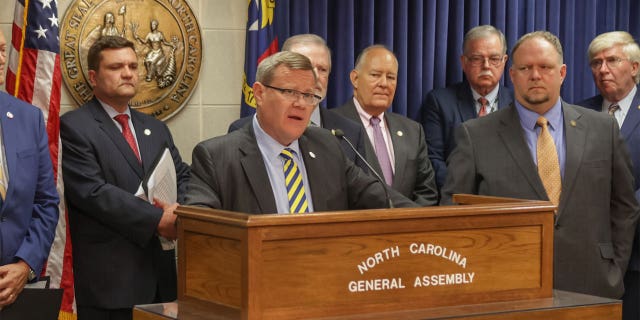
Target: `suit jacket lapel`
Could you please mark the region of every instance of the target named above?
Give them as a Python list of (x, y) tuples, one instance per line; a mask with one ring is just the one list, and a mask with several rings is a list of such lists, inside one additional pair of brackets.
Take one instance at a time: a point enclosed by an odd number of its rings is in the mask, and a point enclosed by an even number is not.
[[(17, 148), (20, 144), (21, 137), (9, 138), (15, 136), (17, 122), (7, 117), (7, 113), (12, 111), (14, 105), (10, 105), (6, 108), (1, 108), (0, 120), (0, 124), (2, 128), (2, 133), (6, 163), (7, 173), (11, 181), (11, 173), (17, 171)], [(12, 198), (12, 194), (16, 181), (10, 182), (6, 191), (5, 201), (2, 202), (2, 207), (5, 208), (5, 202)]]
[(476, 105), (472, 95), (470, 85), (465, 81), (462, 86), (459, 87), (457, 91), (457, 98), (458, 96), (457, 104), (458, 108), (461, 118), (461, 122), (471, 119), (477, 118)]
[(582, 114), (575, 108), (570, 107), (566, 103), (562, 102), (565, 135), (566, 155), (564, 174), (562, 181), (562, 189), (558, 211), (559, 216), (562, 212), (566, 204), (566, 200), (570, 195), (581, 164), (587, 136), (588, 125), (580, 121)]
[(243, 155), (240, 159), (241, 165), (245, 173), (246, 180), (247, 180), (260, 210), (260, 212), (269, 213), (273, 213), (277, 212), (277, 206), (272, 192), (264, 192), (264, 185), (271, 185), (264, 162), (256, 140), (252, 125), (247, 125), (240, 129), (244, 135), (244, 140), (240, 142), (238, 147)]
[[(306, 171), (310, 190), (311, 190), (314, 212), (329, 211), (327, 193), (324, 191), (333, 187), (327, 183), (334, 180), (332, 179), (326, 179), (326, 177), (319, 177), (318, 175), (324, 176), (326, 173), (326, 168), (323, 164), (327, 161), (326, 157), (331, 155), (322, 154), (312, 147), (305, 135), (303, 135), (298, 139), (301, 153)], [(314, 158), (309, 154), (314, 153)]]
[(632, 103), (622, 124), (621, 131), (622, 136), (627, 140), (634, 130), (636, 128), (640, 125), (640, 87), (636, 93), (633, 99)]
[(90, 107), (94, 117), (100, 128), (113, 142), (118, 150), (122, 153), (127, 162), (132, 169), (138, 176), (140, 179), (144, 179), (144, 171), (133, 151), (122, 134), (104, 110), (98, 101), (94, 98), (93, 102), (86, 107)]
[(395, 117), (388, 112), (385, 112), (385, 117), (393, 147), (395, 160), (393, 184), (394, 188), (398, 189), (399, 187), (405, 179), (404, 177), (407, 159), (406, 155), (410, 153), (409, 148), (411, 147), (415, 148), (418, 146), (409, 146), (404, 140), (406, 139), (404, 131), (402, 135), (398, 135), (397, 132), (402, 132), (403, 127), (400, 124)]
[(145, 120), (136, 112), (132, 111), (132, 122), (135, 129), (139, 150), (143, 163), (144, 172), (148, 172), (154, 163), (155, 159), (158, 155), (156, 150), (164, 151), (164, 148), (160, 149), (153, 147), (155, 146), (154, 141), (163, 141), (165, 140), (158, 137), (159, 132), (154, 132), (145, 126)]
[(504, 108), (508, 107), (512, 103), (512, 99), (509, 92), (504, 86), (500, 86), (498, 93), (498, 107), (497, 105), (498, 110)]
[(537, 168), (533, 161), (531, 153), (524, 138), (519, 116), (514, 105), (512, 105), (507, 112), (501, 113), (500, 126), (498, 133), (509, 152), (525, 177), (528, 183), (540, 199), (547, 199), (546, 192), (537, 172)]
[[(382, 171), (380, 165), (376, 156), (375, 149), (365, 129), (365, 158), (376, 172), (382, 177)], [(360, 124), (364, 130), (364, 126), (362, 125), (362, 121), (358, 113), (352, 98), (345, 103), (347, 107), (343, 110), (345, 111), (344, 115)]]

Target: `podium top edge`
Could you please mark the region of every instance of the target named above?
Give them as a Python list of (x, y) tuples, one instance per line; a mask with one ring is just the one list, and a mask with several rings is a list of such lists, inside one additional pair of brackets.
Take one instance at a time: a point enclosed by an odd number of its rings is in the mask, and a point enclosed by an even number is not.
[(260, 226), (317, 223), (329, 223), (355, 221), (373, 221), (420, 218), (440, 218), (456, 216), (481, 216), (502, 214), (545, 213), (553, 214), (557, 207), (548, 201), (531, 201), (496, 203), (483, 203), (463, 205), (442, 206), (407, 208), (381, 209), (358, 210), (323, 212), (293, 215), (289, 214), (251, 214), (200, 207), (188, 206), (180, 206), (176, 211), (177, 216), (193, 219), (247, 227)]

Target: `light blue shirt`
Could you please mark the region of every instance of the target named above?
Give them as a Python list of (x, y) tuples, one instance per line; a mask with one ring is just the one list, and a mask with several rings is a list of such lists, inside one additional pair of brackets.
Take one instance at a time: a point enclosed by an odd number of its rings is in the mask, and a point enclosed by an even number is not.
[[(560, 98), (551, 109), (546, 112), (543, 116), (548, 120), (548, 125), (549, 131), (554, 141), (556, 148), (562, 177), (564, 177), (564, 172), (566, 156), (566, 141), (564, 133), (564, 124), (561, 100)], [(536, 123), (538, 118), (540, 115), (524, 107), (516, 99), (515, 104), (524, 133), (525, 139), (532, 156), (533, 161), (537, 166), (537, 142), (541, 129)]]
[(308, 211), (313, 213), (313, 203), (306, 170), (297, 139), (292, 142), (289, 146), (283, 146), (266, 133), (260, 126), (257, 116), (254, 115), (252, 123), (258, 146), (262, 155), (271, 185), (278, 212), (279, 213), (289, 213), (290, 211), (284, 174), (284, 160), (280, 155), (281, 151), (287, 147), (295, 151), (294, 160), (302, 174), (306, 197), (308, 204)]

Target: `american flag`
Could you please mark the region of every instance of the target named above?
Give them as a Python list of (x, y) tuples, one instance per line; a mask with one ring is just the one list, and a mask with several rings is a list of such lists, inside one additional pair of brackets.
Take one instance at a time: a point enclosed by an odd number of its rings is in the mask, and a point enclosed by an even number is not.
[(50, 150), (58, 192), (60, 196), (60, 214), (54, 241), (43, 274), (50, 277), (51, 288), (64, 288), (63, 299), (59, 319), (75, 319), (75, 296), (74, 296), (70, 238), (67, 226), (67, 214), (64, 202), (64, 191), (61, 170), (61, 156), (59, 128), (60, 96), (61, 90), (60, 49), (57, 0), (16, 0), (6, 83), (6, 92), (40, 108), (43, 112), (46, 123)]

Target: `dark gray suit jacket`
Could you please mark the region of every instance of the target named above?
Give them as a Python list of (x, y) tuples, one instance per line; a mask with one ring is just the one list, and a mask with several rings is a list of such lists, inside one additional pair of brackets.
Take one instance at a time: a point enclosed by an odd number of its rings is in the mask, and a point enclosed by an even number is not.
[[(257, 143), (252, 125), (247, 125), (226, 135), (212, 138), (199, 143), (193, 150), (192, 163), (192, 174), (186, 199), (186, 204), (254, 214), (277, 213), (277, 209), (266, 167)], [(382, 184), (355, 165), (345, 157), (338, 140), (325, 129), (310, 126), (298, 140), (309, 182), (315, 212), (358, 209), (387, 208), (387, 203)], [(397, 207), (410, 207), (416, 205), (398, 193), (389, 189), (391, 198)]]
[[(562, 102), (566, 143), (566, 160), (560, 201), (554, 231), (554, 288), (619, 299), (624, 292), (623, 279), (631, 251), (635, 228), (638, 218), (638, 204), (635, 200), (630, 160), (614, 119), (603, 114)], [(548, 199), (525, 139), (516, 108), (513, 104), (509, 107), (484, 117), (465, 122), (456, 131), (456, 146), (448, 161), (449, 171), (443, 193), (443, 203), (449, 203), (453, 193), (464, 193), (541, 200)]]
[[(476, 106), (469, 83), (466, 80), (448, 87), (435, 89), (428, 93), (421, 109), (421, 120), (425, 133), (429, 157), (436, 172), (436, 182), (439, 189), (443, 187), (447, 173), (446, 160), (455, 146), (454, 133), (455, 129), (463, 122), (472, 119), (477, 118)], [(498, 110), (504, 108), (510, 105), (513, 100), (513, 95), (512, 91), (505, 87), (501, 86), (498, 92), (497, 103)]]
[[(404, 116), (385, 111), (385, 118), (390, 132), (394, 150), (395, 160), (394, 176), (392, 188), (422, 206), (429, 206), (438, 204), (438, 193), (435, 180), (435, 173), (428, 156), (428, 152), (423, 130), (420, 124)], [(354, 121), (364, 127), (351, 97), (347, 102), (340, 107), (332, 110)], [(365, 136), (365, 147), (367, 160), (378, 174), (382, 173), (374, 148), (369, 138)]]
[[(633, 99), (632, 103), (621, 127), (620, 132), (626, 142), (633, 166), (633, 175), (635, 182), (635, 195), (637, 200), (640, 201), (640, 86)], [(629, 269), (636, 271), (640, 271), (640, 227), (636, 231), (634, 246), (635, 248), (632, 253), (630, 262)], [(577, 104), (594, 110), (600, 112), (602, 107), (603, 97), (599, 95), (592, 97)]]
[(162, 252), (156, 232), (157, 226), (163, 211), (134, 195), (144, 177), (152, 168), (154, 158), (167, 146), (171, 151), (177, 175), (178, 201), (183, 201), (189, 176), (189, 167), (183, 163), (167, 126), (162, 121), (131, 109), (133, 123), (142, 160), (141, 165), (120, 131), (95, 98), (78, 109), (67, 113), (61, 117), (61, 134), (63, 150), (62, 165), (73, 250), (73, 261), (76, 297), (78, 305), (111, 309), (118, 308), (130, 308), (137, 304), (145, 304), (157, 302), (156, 298), (166, 301), (174, 301), (176, 293), (174, 251)]

